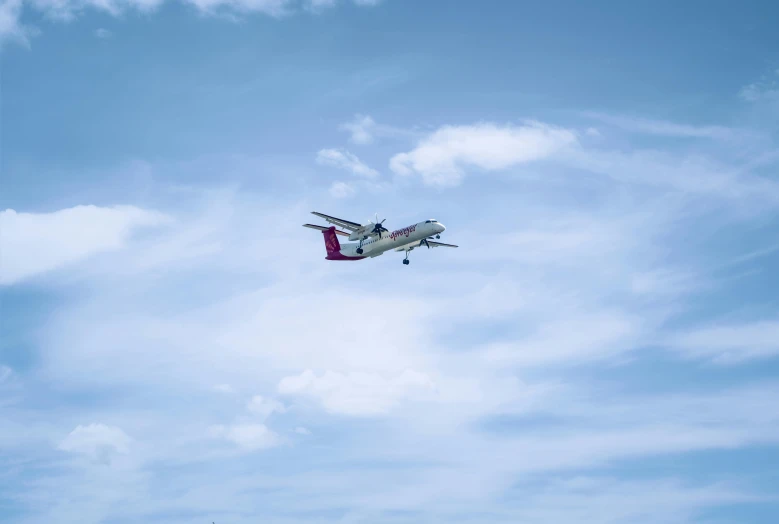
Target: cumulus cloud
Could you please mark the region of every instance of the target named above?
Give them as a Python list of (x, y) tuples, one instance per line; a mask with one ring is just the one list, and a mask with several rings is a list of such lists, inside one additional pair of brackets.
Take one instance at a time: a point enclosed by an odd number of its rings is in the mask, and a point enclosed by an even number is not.
[(434, 391), (435, 383), (426, 375), (409, 369), (394, 377), (388, 378), (377, 373), (367, 373), (355, 372), (344, 374), (327, 370), (322, 376), (317, 376), (312, 370), (307, 370), (297, 376), (289, 376), (282, 379), (277, 388), (282, 395), (299, 395), (311, 397), (320, 402), (328, 412), (356, 416), (369, 416), (386, 414), (403, 400)]
[(209, 428), (209, 432), (212, 437), (224, 439), (235, 444), (245, 451), (253, 451), (271, 448), (277, 446), (281, 443), (280, 437), (263, 424), (237, 424), (233, 425), (214, 425)]
[(2, 248), (0, 255), (0, 284), (8, 285), (21, 281), (34, 275), (50, 271), (87, 258), (97, 253), (121, 249), (136, 229), (143, 227), (158, 226), (168, 221), (164, 215), (130, 206), (103, 207), (89, 206), (78, 206), (49, 213), (20, 213), (10, 208), (0, 212), (0, 244)]
[(86, 426), (79, 425), (57, 446), (61, 450), (86, 455), (101, 462), (108, 462), (113, 454), (128, 454), (131, 438), (120, 428), (99, 423), (93, 423)]
[(355, 155), (346, 150), (334, 149), (322, 149), (317, 154), (316, 162), (322, 165), (330, 166), (348, 171), (357, 176), (368, 178), (375, 178), (379, 176), (379, 173), (365, 164)]
[(488, 123), (460, 126), (443, 126), (420, 142), (413, 150), (393, 156), (390, 161), (390, 167), (396, 174), (405, 176), (416, 174), (421, 176), (425, 184), (440, 186), (454, 186), (461, 182), (467, 169), (474, 168), (484, 171), (502, 170), (517, 165), (550, 157), (561, 150), (576, 143), (576, 135), (572, 131), (535, 122), (531, 122), (523, 126), (503, 125)]

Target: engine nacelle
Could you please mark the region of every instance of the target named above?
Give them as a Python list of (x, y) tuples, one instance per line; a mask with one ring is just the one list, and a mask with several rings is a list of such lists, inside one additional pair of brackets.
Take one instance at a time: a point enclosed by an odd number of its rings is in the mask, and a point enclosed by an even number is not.
[(369, 238), (368, 231), (356, 231), (352, 233), (351, 233), (348, 238), (349, 241), (357, 241), (364, 237)]

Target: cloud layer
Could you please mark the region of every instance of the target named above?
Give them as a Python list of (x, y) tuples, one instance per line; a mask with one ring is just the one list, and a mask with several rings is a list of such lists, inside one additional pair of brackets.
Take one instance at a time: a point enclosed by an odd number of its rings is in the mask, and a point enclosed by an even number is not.
[[(22, 23), (22, 15), (27, 10), (34, 10), (51, 20), (62, 22), (72, 21), (86, 11), (93, 10), (116, 17), (120, 16), (129, 11), (149, 13), (154, 11), (166, 2), (166, 0), (4, 0), (0, 7), (0, 44), (13, 41), (29, 45), (29, 39), (36, 31)], [(229, 14), (235, 17), (258, 14), (279, 18), (295, 14), (304, 11), (316, 13), (337, 5), (337, 0), (183, 0), (183, 3), (193, 6), (202, 14), (209, 15)], [(381, 0), (351, 0), (355, 5), (368, 7), (378, 5)]]
[(104, 208), (93, 206), (78, 206), (49, 213), (19, 213), (9, 208), (0, 213), (0, 242), (4, 248), (0, 260), (0, 284), (12, 284), (38, 274), (53, 270), (103, 252), (121, 249), (133, 233), (140, 228), (164, 225), (168, 221), (164, 215), (130, 206), (119, 206), (111, 208)]

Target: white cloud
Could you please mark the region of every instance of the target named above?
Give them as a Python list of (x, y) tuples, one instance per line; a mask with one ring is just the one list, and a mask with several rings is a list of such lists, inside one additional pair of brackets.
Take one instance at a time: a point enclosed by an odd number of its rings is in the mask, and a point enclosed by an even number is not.
[(112, 32), (108, 30), (103, 28), (98, 28), (94, 33), (97, 38), (102, 39), (106, 39), (111, 37), (112, 36)]
[(0, 255), (0, 284), (12, 284), (38, 274), (50, 271), (87, 258), (102, 252), (122, 249), (133, 232), (140, 227), (158, 226), (167, 222), (167, 218), (160, 214), (130, 206), (118, 206), (110, 208), (91, 206), (78, 206), (50, 213), (19, 213), (11, 209), (0, 212), (0, 244), (2, 248)]
[(370, 115), (356, 114), (351, 121), (340, 125), (339, 129), (350, 134), (349, 141), (358, 145), (365, 145), (375, 142), (377, 138), (398, 137), (406, 139), (419, 137), (418, 132), (412, 129), (405, 129), (383, 124), (378, 124)]
[(301, 435), (309, 435), (312, 433), (307, 428), (298, 426), (294, 430), (294, 432)]
[(300, 395), (312, 397), (321, 403), (328, 412), (358, 416), (370, 416), (388, 413), (403, 400), (434, 391), (434, 382), (426, 375), (409, 369), (395, 377), (387, 378), (377, 373), (352, 372), (347, 375), (327, 370), (320, 378), (310, 370), (306, 370), (301, 375), (284, 377), (278, 385), (279, 392), (284, 395)]
[(717, 325), (688, 331), (670, 338), (667, 343), (673, 348), (692, 358), (709, 359), (716, 363), (723, 364), (735, 364), (750, 360), (763, 359), (779, 355), (779, 321), (761, 321), (738, 324)]
[(353, 143), (362, 145), (371, 143), (374, 139), (373, 132), (376, 126), (376, 124), (370, 116), (357, 114), (354, 118), (352, 122), (345, 123), (340, 126), (340, 128), (351, 133), (350, 140)]
[(28, 27), (22, 26), (19, 21), (23, 5), (23, 0), (3, 0), (0, 4), (0, 48), (6, 43), (14, 41), (28, 47), (32, 30)]
[(354, 195), (356, 191), (354, 187), (350, 184), (339, 181), (335, 181), (331, 186), (329, 190), (330, 194), (335, 198), (346, 198), (350, 197)]
[(237, 14), (248, 13), (258, 13), (268, 15), (274, 17), (280, 17), (290, 13), (295, 4), (295, 0), (185, 0), (205, 13), (215, 13), (222, 8), (231, 11)]
[(631, 132), (682, 138), (698, 138), (727, 139), (733, 137), (733, 130), (726, 127), (710, 125), (706, 126), (697, 126), (667, 121), (592, 112), (585, 112), (586, 116), (596, 119), (606, 124)]
[(368, 178), (375, 178), (379, 176), (379, 173), (365, 164), (355, 155), (345, 150), (333, 149), (322, 149), (317, 154), (316, 162), (320, 164), (329, 166), (348, 171), (357, 176)]
[(531, 122), (523, 126), (499, 125), (488, 123), (465, 126), (444, 126), (420, 142), (412, 151), (395, 155), (390, 162), (390, 168), (397, 174), (406, 176), (414, 174), (420, 174), (427, 185), (452, 186), (461, 182), (468, 168), (475, 168), (485, 171), (502, 170), (513, 166), (546, 158), (577, 142), (576, 136), (572, 131), (535, 122)]
[(235, 389), (231, 386), (228, 384), (221, 384), (214, 386), (212, 389), (216, 392), (222, 393), (231, 394), (235, 393)]
[(269, 417), (273, 412), (284, 413), (286, 410), (283, 404), (274, 399), (268, 399), (256, 394), (247, 404), (248, 411), (257, 416), (263, 421)]
[[(88, 10), (95, 10), (114, 16), (119, 16), (128, 11), (133, 10), (145, 13), (151, 12), (167, 1), (165, 0), (4, 0), (0, 5), (0, 44), (9, 41), (16, 41), (28, 46), (29, 37), (36, 32), (31, 28), (25, 27), (19, 22), (23, 6), (33, 9), (44, 15), (47, 19), (62, 22), (70, 22)], [(299, 0), (183, 0), (184, 3), (194, 6), (202, 14), (217, 16), (228, 13), (230, 18), (256, 13), (278, 18), (290, 15), (302, 9), (315, 13), (331, 8), (337, 4), (337, 0), (306, 0), (301, 6)], [(362, 6), (374, 6), (379, 4), (381, 0), (353, 0), (354, 4)]]
[(8, 380), (9, 380), (12, 374), (12, 371), (10, 367), (4, 365), (0, 365), (0, 385)]
[(127, 454), (132, 439), (120, 428), (99, 423), (93, 423), (86, 426), (79, 425), (59, 444), (58, 448), (68, 452), (84, 454), (102, 462), (107, 462), (114, 453)]
[(227, 426), (221, 425), (217, 425), (209, 427), (209, 434), (215, 438), (221, 438), (231, 442), (237, 445), (245, 451), (253, 451), (271, 448), (281, 444), (281, 440), (279, 436), (263, 424), (236, 424)]

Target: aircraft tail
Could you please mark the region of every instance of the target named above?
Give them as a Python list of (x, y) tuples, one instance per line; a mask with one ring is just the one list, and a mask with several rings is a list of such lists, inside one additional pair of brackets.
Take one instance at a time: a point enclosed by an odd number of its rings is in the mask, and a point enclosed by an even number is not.
[(341, 246), (336, 234), (336, 227), (331, 227), (322, 231), (324, 237), (325, 245), (328, 257), (336, 254), (340, 254)]

